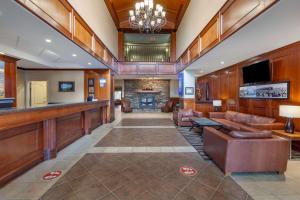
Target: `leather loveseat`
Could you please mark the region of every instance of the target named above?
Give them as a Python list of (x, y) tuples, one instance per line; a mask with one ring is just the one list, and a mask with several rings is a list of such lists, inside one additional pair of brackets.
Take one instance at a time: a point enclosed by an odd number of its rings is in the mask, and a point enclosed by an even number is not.
[(192, 121), (191, 123), (190, 117), (203, 117), (203, 116), (202, 112), (193, 111), (192, 109), (180, 109), (173, 111), (173, 119), (174, 123), (178, 126), (192, 126)]
[(225, 112), (210, 112), (209, 114), (209, 118), (222, 124), (223, 124), (224, 128), (231, 130), (242, 131), (248, 131), (253, 132), (261, 130), (279, 130), (284, 128), (284, 124), (279, 122), (276, 122), (276, 119), (272, 118), (259, 116), (255, 115), (247, 114), (231, 111), (227, 111)]
[(203, 132), (204, 142), (204, 150), (208, 155), (225, 174), (228, 174), (232, 172), (277, 172), (282, 174), (286, 171), (289, 147), (288, 141), (280, 137), (272, 135), (271, 131), (253, 132), (232, 131), (228, 133), (224, 133), (213, 128), (209, 127), (205, 127)]

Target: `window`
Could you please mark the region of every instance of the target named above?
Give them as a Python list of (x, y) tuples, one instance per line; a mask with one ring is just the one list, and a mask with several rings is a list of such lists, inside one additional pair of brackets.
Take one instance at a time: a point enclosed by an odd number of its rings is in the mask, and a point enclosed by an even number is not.
[(122, 96), (122, 91), (115, 91), (115, 96), (114, 94), (115, 100), (121, 100)]

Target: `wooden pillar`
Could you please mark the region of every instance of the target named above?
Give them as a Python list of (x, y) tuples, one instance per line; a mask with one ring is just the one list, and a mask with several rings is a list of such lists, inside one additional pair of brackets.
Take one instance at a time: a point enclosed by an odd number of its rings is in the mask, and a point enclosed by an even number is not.
[(176, 32), (172, 32), (171, 35), (171, 39), (170, 54), (170, 61), (172, 62), (176, 62)]
[(44, 160), (48, 160), (56, 157), (57, 152), (56, 141), (56, 119), (51, 119), (43, 121), (43, 127), (44, 145)]
[(119, 61), (123, 61), (125, 60), (124, 53), (124, 32), (119, 31), (118, 34), (118, 59)]
[(91, 111), (87, 110), (88, 111), (85, 111), (81, 114), (83, 114), (83, 119), (82, 117), (83, 121), (83, 126), (84, 134), (87, 135), (91, 133)]

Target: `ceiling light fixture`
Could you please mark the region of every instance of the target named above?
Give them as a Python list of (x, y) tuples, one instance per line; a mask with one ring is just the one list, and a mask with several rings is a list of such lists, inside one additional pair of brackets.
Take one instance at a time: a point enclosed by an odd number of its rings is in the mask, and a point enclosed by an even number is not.
[(92, 65), (92, 63), (90, 62), (88, 62), (88, 65)]
[(220, 64), (223, 65), (226, 63), (223, 61), (221, 61)]
[(77, 55), (76, 54), (72, 54), (73, 57), (77, 57)]
[(130, 26), (134, 29), (139, 29), (141, 33), (142, 32), (148, 32), (146, 33), (158, 31), (159, 32), (163, 26), (165, 26), (167, 22), (166, 17), (166, 12), (160, 4), (156, 4), (155, 7), (153, 0), (144, 0), (144, 1), (136, 3), (135, 6), (135, 10), (130, 10), (129, 13), (129, 22)]
[(51, 43), (53, 41), (50, 39), (45, 39), (46, 44), (47, 43)]

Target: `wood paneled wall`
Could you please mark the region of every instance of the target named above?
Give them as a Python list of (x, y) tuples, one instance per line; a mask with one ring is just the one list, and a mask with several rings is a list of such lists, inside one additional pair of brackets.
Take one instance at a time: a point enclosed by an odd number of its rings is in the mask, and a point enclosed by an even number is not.
[[(284, 118), (279, 117), (279, 105), (285, 104), (300, 105), (300, 42), (298, 42), (276, 50), (247, 60), (219, 71), (197, 78), (196, 83), (196, 87), (206, 82), (209, 86), (210, 99), (206, 102), (196, 102), (195, 109), (206, 113), (213, 110), (211, 101), (214, 99), (222, 99), (222, 110), (233, 110), (241, 112), (265, 116), (273, 117), (280, 121), (285, 121)], [(261, 61), (269, 59), (271, 64), (272, 78), (272, 82), (290, 81), (290, 98), (287, 100), (267, 100), (245, 99), (239, 99), (239, 87), (243, 84), (242, 75), (242, 67), (252, 64), (258, 61)], [(300, 130), (300, 119), (296, 119), (296, 130)]]
[(199, 34), (191, 43), (181, 56), (177, 60), (177, 72), (182, 71), (196, 60), (198, 59), (224, 40), (231, 35), (241, 28), (256, 17), (265, 11), (275, 3), (279, 0), (268, 0), (264, 1), (258, 0), (228, 0), (225, 4), (216, 14), (209, 22)]

